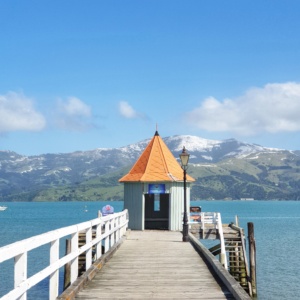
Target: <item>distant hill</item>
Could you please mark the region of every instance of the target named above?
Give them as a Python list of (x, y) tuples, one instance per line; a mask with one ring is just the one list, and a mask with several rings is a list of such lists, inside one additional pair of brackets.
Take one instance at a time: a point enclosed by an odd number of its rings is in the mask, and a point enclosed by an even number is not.
[[(190, 154), (190, 161), (188, 173), (196, 179), (191, 190), (191, 199), (238, 199), (243, 198), (266, 199), (300, 199), (300, 151), (292, 151), (268, 148), (258, 145), (245, 143), (232, 139), (220, 141), (204, 139), (196, 136), (184, 135), (164, 138), (165, 143), (177, 159), (184, 145)], [(35, 156), (25, 156), (9, 151), (0, 151), (0, 201), (30, 201), (115, 200), (123, 199), (123, 184), (119, 184), (118, 180), (127, 172), (140, 155), (151, 139), (149, 139), (138, 143), (118, 148), (101, 148), (89, 151), (81, 151), (63, 154), (46, 154)]]

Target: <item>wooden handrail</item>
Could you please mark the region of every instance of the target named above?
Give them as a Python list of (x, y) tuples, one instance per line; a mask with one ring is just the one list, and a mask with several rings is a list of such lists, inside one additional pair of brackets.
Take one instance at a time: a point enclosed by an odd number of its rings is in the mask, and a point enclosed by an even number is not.
[[(95, 245), (97, 259), (101, 256), (102, 240), (104, 244), (106, 253), (125, 233), (128, 226), (128, 211), (126, 210), (116, 213), (74, 225), (58, 229), (4, 246), (0, 248), (0, 263), (14, 258), (14, 289), (9, 292), (0, 298), (1, 300), (16, 299), (25, 300), (27, 297), (27, 291), (32, 287), (50, 275), (49, 290), (49, 300), (55, 300), (59, 292), (59, 269), (68, 263), (71, 264), (70, 277), (71, 284), (78, 278), (78, 259), (79, 255), (85, 252), (86, 258), (86, 270), (92, 265), (92, 249)], [(49, 265), (42, 270), (27, 278), (27, 274), (28, 264), (27, 260), (28, 252), (46, 244), (50, 244), (49, 251)], [(71, 235), (71, 252), (59, 259), (59, 245), (60, 239)], [(86, 232), (86, 244), (81, 247), (78, 246), (78, 238), (79, 232)], [(92, 237), (92, 230), (96, 230), (96, 235), (94, 239)]]
[(206, 224), (213, 224), (215, 229), (218, 229), (219, 233), (220, 243), (221, 246), (220, 261), (226, 270), (228, 269), (227, 257), (226, 253), (224, 237), (222, 224), (221, 215), (220, 213), (214, 212), (201, 212), (201, 228), (204, 235), (205, 225)]

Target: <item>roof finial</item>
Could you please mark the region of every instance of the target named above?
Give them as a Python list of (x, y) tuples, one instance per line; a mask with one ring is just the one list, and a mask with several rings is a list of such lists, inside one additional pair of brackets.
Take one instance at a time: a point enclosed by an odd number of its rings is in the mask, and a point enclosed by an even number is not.
[(155, 136), (159, 136), (158, 129), (158, 124), (156, 122), (156, 129)]

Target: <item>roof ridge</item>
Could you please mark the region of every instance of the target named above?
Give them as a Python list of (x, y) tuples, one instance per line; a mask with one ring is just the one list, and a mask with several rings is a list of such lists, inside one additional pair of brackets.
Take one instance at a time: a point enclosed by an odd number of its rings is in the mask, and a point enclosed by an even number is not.
[(164, 152), (162, 148), (164, 148), (161, 146), (165, 145), (161, 137), (159, 135), (158, 141), (160, 154), (162, 158), (167, 175), (168, 174), (170, 174), (169, 167), (166, 161), (165, 153)]
[[(150, 165), (152, 154), (153, 156), (153, 148), (155, 140), (155, 135), (150, 142), (146, 148), (146, 150), (149, 146), (150, 150), (150, 151), (147, 162), (146, 163), (144, 174), (142, 175), (140, 180), (142, 181), (151, 165)], [(150, 146), (151, 144), (151, 148)]]

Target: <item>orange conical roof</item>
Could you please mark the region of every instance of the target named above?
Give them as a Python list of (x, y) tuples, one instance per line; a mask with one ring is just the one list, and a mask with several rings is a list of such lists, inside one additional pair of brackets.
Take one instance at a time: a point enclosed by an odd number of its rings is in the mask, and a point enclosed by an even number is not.
[[(155, 182), (178, 181), (183, 181), (183, 171), (180, 165), (175, 158), (162, 139), (156, 130), (156, 132), (154, 136), (146, 148), (127, 175), (123, 176), (118, 182)], [(187, 175), (187, 181), (195, 181), (191, 176)]]

